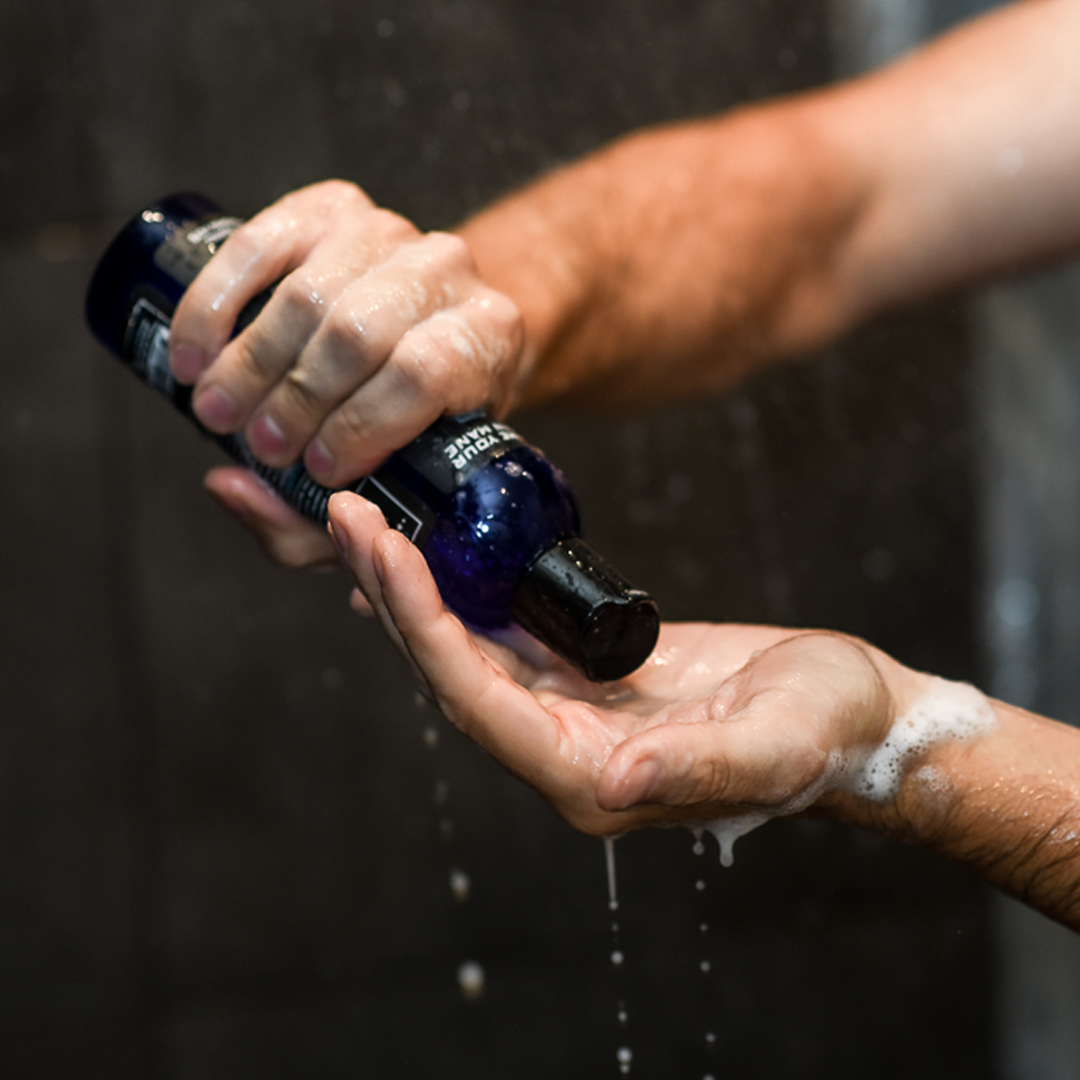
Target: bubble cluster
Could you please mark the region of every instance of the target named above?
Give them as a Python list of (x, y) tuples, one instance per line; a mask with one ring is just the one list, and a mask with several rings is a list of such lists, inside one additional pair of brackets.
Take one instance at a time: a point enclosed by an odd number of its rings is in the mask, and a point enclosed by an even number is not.
[(899, 788), (907, 764), (936, 744), (947, 741), (966, 741), (991, 730), (996, 726), (996, 718), (986, 697), (971, 685), (934, 678), (932, 690), (895, 721), (885, 740), (869, 754), (859, 769), (852, 774), (848, 785), (852, 792), (875, 801), (882, 801), (894, 796)]

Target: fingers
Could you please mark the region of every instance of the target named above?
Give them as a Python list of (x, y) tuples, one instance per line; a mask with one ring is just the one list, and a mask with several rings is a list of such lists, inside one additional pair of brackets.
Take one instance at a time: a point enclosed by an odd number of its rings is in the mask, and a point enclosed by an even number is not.
[(240, 467), (230, 466), (213, 469), (204, 479), (204, 485), (211, 496), (252, 533), (262, 549), (274, 562), (291, 569), (336, 565), (337, 561), (336, 551), (325, 531), (299, 515), (254, 474)]
[[(381, 365), (374, 366), (366, 382), (330, 412), (321, 407), (308, 413), (294, 442), (302, 447), (320, 412), (327, 415), (307, 445), (304, 460), (309, 472), (326, 486), (340, 486), (376, 467), (391, 450), (402, 447), (442, 414), (460, 413), (484, 404), (498, 411), (510, 385), (510, 372), (521, 341), (517, 310), (506, 298), (484, 289), (482, 295), (473, 294), (466, 304), (440, 310), (403, 333)], [(323, 352), (339, 356), (338, 371), (348, 367), (348, 359), (336, 348)], [(311, 346), (316, 355), (323, 344), (321, 338)], [(277, 406), (272, 399), (266, 408)]]
[[(327, 320), (346, 343), (362, 378), (364, 362), (378, 363), (409, 321), (419, 319), (426, 290), (424, 283), (416, 280), (415, 269), (402, 254), (425, 240), (405, 219), (363, 203), (349, 203), (334, 218), (309, 220), (302, 236), (312, 241), (305, 246), (295, 243), (298, 238), (263, 230), (266, 245), (294, 243), (292, 249), (301, 265), (292, 264), (253, 323), (229, 343), (222, 342), (211, 367), (200, 376), (193, 395), (193, 407), (200, 420), (214, 431), (234, 430), (247, 424), (256, 406), (298, 365), (313, 335)], [(335, 374), (339, 365), (320, 363), (319, 349), (315, 349), (294, 388), (299, 395), (309, 389), (316, 402), (324, 381)], [(237, 241), (247, 241), (247, 233), (237, 230), (206, 268), (208, 274)], [(254, 445), (280, 455), (280, 450), (255, 427), (248, 431)], [(254, 294), (248, 288), (235, 291), (240, 299)], [(351, 298), (337, 310), (343, 293)], [(328, 402), (336, 405), (339, 395)]]
[(352, 204), (371, 205), (366, 196), (354, 185), (333, 181), (307, 187), (284, 197), (237, 229), (187, 290), (174, 315), (170, 344), (170, 358), (175, 376), (183, 383), (194, 383), (228, 341), (244, 304), (302, 262), (324, 233), (327, 223)]
[[(497, 411), (508, 401), (514, 364), (524, 339), (520, 315), (514, 303), (482, 283), (464, 240), (446, 233), (421, 234), (402, 217), (374, 207), (358, 189), (336, 182), (302, 190), (267, 209), (234, 233), (189, 289), (176, 312), (171, 342), (173, 370), (181, 381), (194, 382), (193, 409), (204, 426), (219, 434), (243, 430), (256, 458), (277, 468), (303, 457), (309, 472), (324, 485), (339, 486), (370, 470), (441, 415), (487, 405)], [(233, 340), (229, 340), (238, 315), (248, 300), (273, 283), (280, 282), (257, 318)]]

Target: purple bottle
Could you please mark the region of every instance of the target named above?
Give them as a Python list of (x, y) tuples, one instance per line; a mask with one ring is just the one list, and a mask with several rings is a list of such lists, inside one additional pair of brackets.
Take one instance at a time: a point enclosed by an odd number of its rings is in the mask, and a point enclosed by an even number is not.
[[(578, 503), (561, 472), (508, 426), (476, 412), (440, 419), (371, 474), (347, 486), (379, 506), (389, 524), (409, 537), (424, 554), (446, 604), (470, 625), (483, 631), (519, 624), (590, 679), (603, 682), (624, 677), (641, 665), (654, 648), (659, 630), (658, 608), (647, 593), (635, 588), (581, 540)], [(172, 315), (187, 286), (240, 222), (201, 195), (181, 194), (161, 199), (131, 220), (104, 253), (90, 284), (85, 313), (93, 333), (139, 377), (164, 395), (238, 462), (255, 471), (298, 511), (318, 522), (325, 522), (331, 490), (316, 483), (299, 462), (279, 470), (255, 461), (241, 434), (217, 436), (200, 427), (191, 410), (191, 389), (173, 381), (166, 351)], [(238, 330), (251, 322), (268, 298), (267, 292), (253, 300), (240, 315)]]

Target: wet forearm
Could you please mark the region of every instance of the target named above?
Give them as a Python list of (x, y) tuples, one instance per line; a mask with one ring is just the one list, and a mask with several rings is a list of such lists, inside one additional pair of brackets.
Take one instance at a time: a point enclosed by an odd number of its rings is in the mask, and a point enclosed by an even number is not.
[(640, 132), (503, 200), (462, 226), (485, 276), (517, 302), (525, 316), (527, 342), (518, 399), (527, 403), (574, 396), (605, 404), (635, 404), (726, 386), (754, 367), (822, 345), (876, 311), (1062, 253), (1080, 244), (1080, 88), (1072, 45), (1080, 31), (1078, 0), (1028, 0), (974, 22), (876, 75), (838, 87), (738, 111), (724, 117)]
[(808, 349), (844, 330), (845, 314), (836, 308), (831, 283), (835, 260), (861, 204), (860, 178), (844, 167), (818, 129), (813, 101), (795, 100), (733, 113), (722, 118), (670, 126), (637, 133), (491, 207), (462, 227), (485, 277), (517, 301), (525, 316), (527, 345), (520, 392), (526, 404), (560, 398), (587, 398), (599, 404), (630, 404), (725, 386), (762, 362)]
[(856, 169), (870, 173), (869, 196), (852, 235), (836, 282), (854, 318), (1050, 260), (1080, 249), (1080, 187), (1074, 180), (1080, 170), (1080, 66), (1076, 62), (1076, 44), (1080, 39), (1079, 0), (1026, 0), (997, 9), (964, 25), (875, 74), (838, 88), (830, 100), (827, 119), (830, 135)]
[[(969, 739), (943, 738), (909, 762), (897, 792), (887, 799), (843, 796), (838, 802), (839, 817), (933, 849), (964, 864), (991, 883), (1051, 917), (1080, 931), (1080, 730), (996, 701), (982, 699), (993, 728)], [(907, 673), (905, 679), (907, 693), (927, 677)], [(933, 689), (921, 701), (934, 708)], [(930, 679), (929, 685), (957, 686)], [(903, 713), (896, 723), (905, 724)]]
[[(1080, 931), (1080, 731), (1000, 703), (993, 703), (1000, 722), (996, 732), (972, 743), (943, 746), (925, 766), (931, 771), (914, 773), (899, 808), (916, 837), (922, 836), (929, 845), (971, 866), (988, 880), (1037, 909)], [(943, 777), (947, 788), (935, 794), (935, 788)]]

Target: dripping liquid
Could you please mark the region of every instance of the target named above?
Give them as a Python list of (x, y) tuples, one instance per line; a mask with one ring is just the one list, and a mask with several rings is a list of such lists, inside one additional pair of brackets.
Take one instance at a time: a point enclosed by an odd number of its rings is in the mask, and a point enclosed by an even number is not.
[(623, 992), (622, 968), (625, 960), (625, 955), (620, 942), (620, 928), (618, 920), (619, 903), (618, 899), (615, 854), (615, 839), (605, 836), (604, 840), (608, 893), (608, 909), (611, 916), (611, 941), (610, 960), (615, 973), (617, 1038), (618, 1044), (615, 1055), (619, 1073), (624, 1076), (630, 1074), (633, 1058), (633, 1051), (626, 1041), (629, 1016)]

